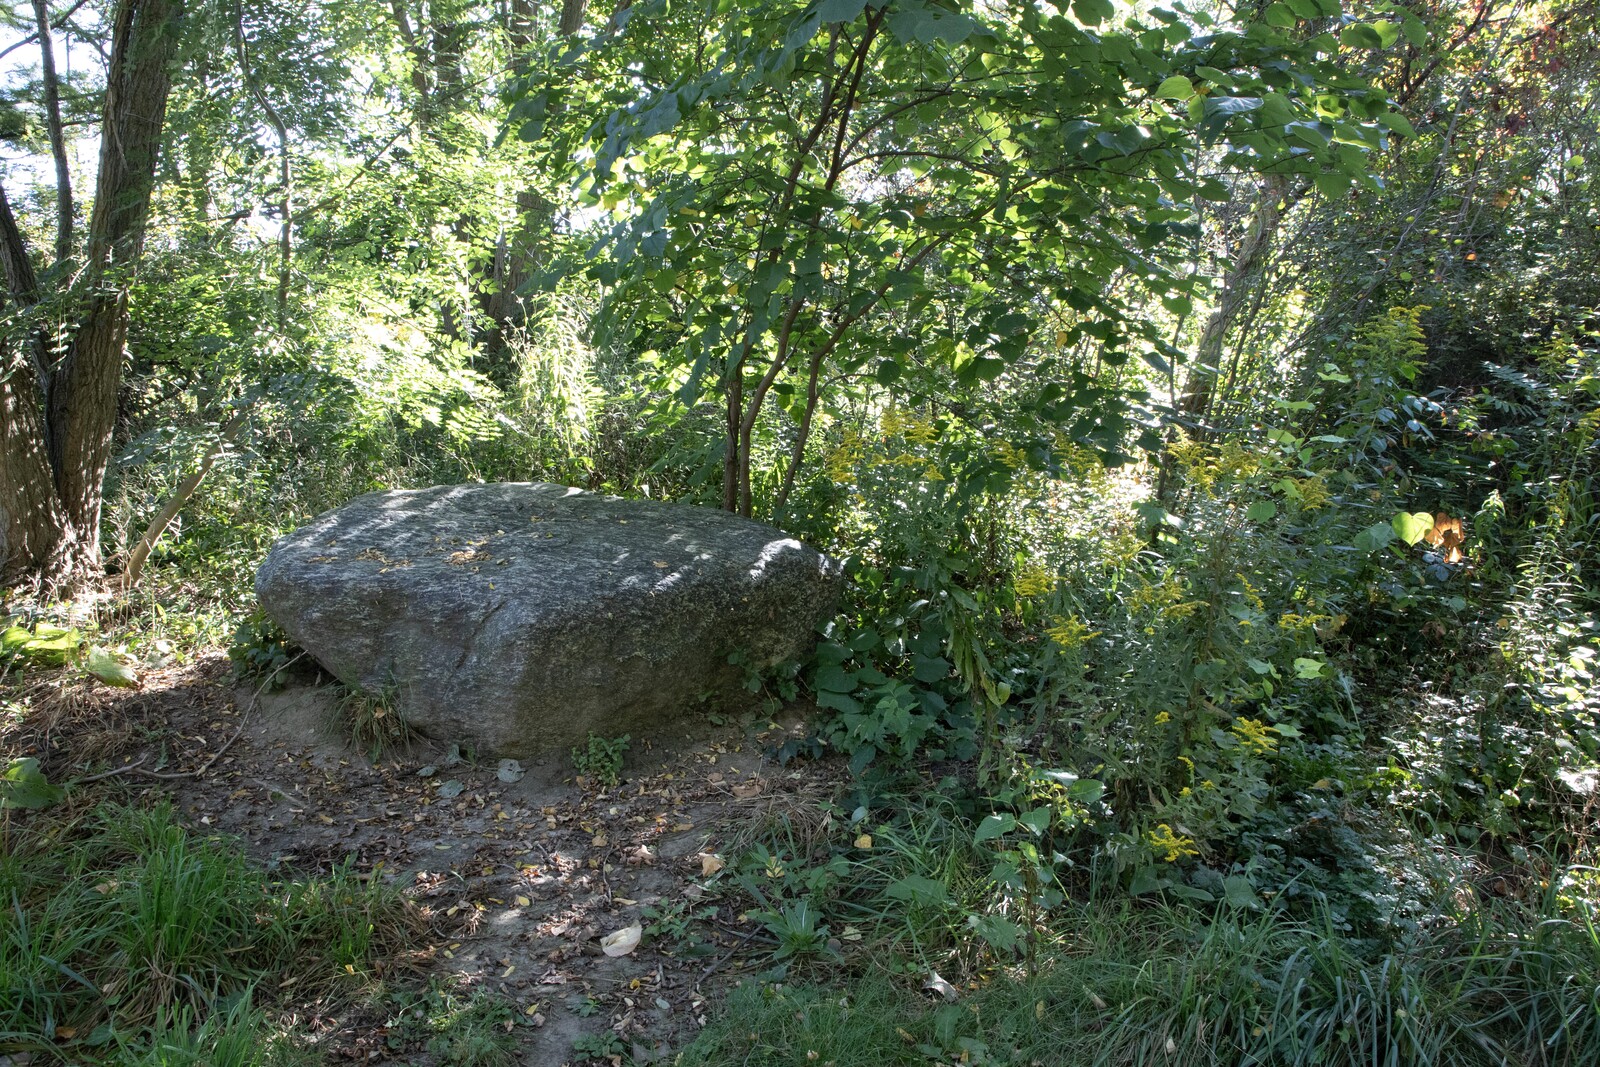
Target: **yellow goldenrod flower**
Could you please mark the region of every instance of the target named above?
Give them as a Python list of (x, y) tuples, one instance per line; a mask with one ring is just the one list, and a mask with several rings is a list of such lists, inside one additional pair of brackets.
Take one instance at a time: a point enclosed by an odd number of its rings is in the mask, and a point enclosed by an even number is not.
[(1014, 587), (1019, 596), (1030, 597), (1045, 595), (1055, 588), (1056, 577), (1042, 566), (1030, 564), (1023, 567), (1015, 578)]
[(1169, 824), (1162, 823), (1154, 830), (1145, 832), (1146, 841), (1164, 862), (1173, 863), (1185, 856), (1198, 856), (1199, 852), (1194, 846), (1195, 842), (1190, 838), (1176, 834)]
[(1046, 631), (1047, 636), (1064, 650), (1071, 650), (1080, 647), (1096, 636), (1100, 636), (1100, 632), (1090, 630), (1087, 624), (1074, 615), (1067, 617), (1057, 616), (1053, 621), (1055, 625)]
[(1242, 745), (1255, 754), (1260, 755), (1274, 751), (1278, 743), (1276, 738), (1269, 735), (1272, 728), (1254, 719), (1240, 717), (1235, 719), (1231, 729)]

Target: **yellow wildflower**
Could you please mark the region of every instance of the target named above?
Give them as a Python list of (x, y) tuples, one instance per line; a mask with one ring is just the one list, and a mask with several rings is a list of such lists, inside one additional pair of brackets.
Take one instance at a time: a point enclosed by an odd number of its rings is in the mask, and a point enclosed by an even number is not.
[(1169, 824), (1162, 823), (1154, 830), (1146, 832), (1145, 837), (1152, 850), (1159, 854), (1164, 853), (1161, 857), (1166, 863), (1173, 863), (1185, 856), (1198, 856), (1199, 852), (1194, 846), (1195, 842), (1190, 838), (1176, 834)]
[(853, 430), (846, 430), (842, 436), (840, 443), (823, 458), (824, 470), (833, 481), (842, 483), (853, 481), (856, 469), (865, 451), (865, 443), (860, 434)]
[(1046, 631), (1047, 636), (1064, 650), (1071, 650), (1082, 646), (1091, 639), (1101, 635), (1096, 631), (1091, 631), (1085, 623), (1075, 615), (1066, 617), (1058, 616), (1053, 619), (1054, 625)]
[(1259, 471), (1261, 464), (1260, 457), (1239, 443), (1231, 441), (1222, 445), (1218, 451), (1216, 462), (1219, 471), (1239, 480), (1247, 479)]
[(1279, 741), (1268, 733), (1273, 729), (1258, 720), (1240, 717), (1236, 718), (1231, 729), (1242, 745), (1257, 755), (1265, 754), (1275, 750)]
[(1301, 507), (1307, 511), (1319, 509), (1327, 505), (1331, 499), (1331, 493), (1325, 480), (1321, 475), (1291, 480), (1294, 494), (1299, 500)]
[(1026, 454), (1006, 440), (994, 440), (989, 445), (989, 451), (1001, 463), (1012, 470), (1018, 470), (1026, 465)]
[(1163, 725), (1171, 721), (1171, 717), (1170, 713), (1166, 711), (1162, 711), (1156, 715), (1154, 721), (1156, 725)]
[(1014, 584), (1015, 589), (1019, 596), (1032, 597), (1047, 594), (1054, 589), (1056, 578), (1042, 566), (1030, 564), (1024, 566), (1017, 575)]

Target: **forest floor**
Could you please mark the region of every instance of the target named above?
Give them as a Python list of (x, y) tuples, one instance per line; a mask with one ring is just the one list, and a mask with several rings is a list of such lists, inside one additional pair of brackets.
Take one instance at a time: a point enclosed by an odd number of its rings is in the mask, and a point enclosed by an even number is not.
[[(380, 963), (367, 995), (332, 1002), (297, 1002), (290, 979), (270, 1007), (333, 1061), (426, 1064), (448, 1061), (408, 1013), (396, 991), (431, 987), (495, 994), (495, 1026), (516, 1037), (518, 1062), (554, 1065), (586, 1058), (572, 1049), (587, 1036), (615, 1034), (626, 1044), (614, 1051), (642, 1064), (666, 1058), (705, 1024), (708, 1000), (763, 960), (758, 925), (709, 893), (703, 882), (749, 836), (782, 816), (823, 818), (844, 771), (832, 762), (777, 767), (767, 756), (798, 725), (758, 717), (741, 725), (705, 726), (674, 745), (635, 745), (619, 785), (607, 788), (575, 776), (566, 756), (502, 775), (498, 761), (471, 762), (449, 747), (422, 740), (370, 760), (350, 745), (333, 689), (303, 683), (270, 695), (234, 688), (226, 657), (211, 653), (192, 663), (149, 671), (139, 691), (115, 691), (65, 677), (31, 683), (55, 688), (24, 721), (0, 724), (0, 750), (36, 756), (52, 782), (80, 781), (75, 800), (116, 800), (143, 807), (170, 801), (193, 831), (229, 835), (257, 862), (286, 876), (321, 875), (340, 865), (399, 888), (414, 904), (424, 933), (408, 953)], [(626, 955), (606, 956), (600, 939), (636, 924), (645, 928), (643, 943)]]

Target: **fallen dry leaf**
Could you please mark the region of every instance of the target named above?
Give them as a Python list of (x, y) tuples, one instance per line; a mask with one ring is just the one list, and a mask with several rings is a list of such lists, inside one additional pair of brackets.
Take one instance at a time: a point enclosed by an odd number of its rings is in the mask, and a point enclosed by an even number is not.
[(725, 862), (719, 855), (708, 853), (700, 853), (697, 858), (701, 861), (702, 877), (709, 877), (716, 874), (725, 867)]
[(613, 932), (601, 939), (601, 950), (609, 957), (620, 957), (632, 953), (639, 944), (642, 937), (642, 927), (637, 923)]

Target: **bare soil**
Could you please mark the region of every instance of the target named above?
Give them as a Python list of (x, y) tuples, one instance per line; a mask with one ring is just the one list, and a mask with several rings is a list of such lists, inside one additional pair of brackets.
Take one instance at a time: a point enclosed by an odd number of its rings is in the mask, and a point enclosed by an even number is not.
[[(80, 781), (76, 793), (151, 805), (168, 799), (196, 831), (231, 835), (259, 862), (288, 874), (317, 874), (341, 865), (400, 887), (420, 908), (430, 934), (378, 982), (421, 985), (431, 978), (501, 993), (515, 1005), (522, 1064), (576, 1063), (573, 1041), (612, 1030), (637, 1062), (665, 1059), (694, 1034), (720, 990), (766, 960), (758, 927), (704, 884), (727, 840), (788, 812), (817, 813), (837, 788), (839, 770), (824, 764), (775, 765), (769, 755), (800, 722), (747, 714), (740, 725), (695, 724), (691, 735), (633, 743), (619, 785), (609, 788), (576, 777), (567, 758), (530, 766), (517, 781), (504, 780), (498, 760), (466, 761), (447, 743), (422, 740), (371, 760), (351, 746), (333, 689), (302, 683), (272, 695), (234, 687), (226, 657), (212, 653), (190, 664), (149, 671), (139, 691), (112, 691), (84, 677), (33, 680), (27, 715), (0, 722), (0, 752), (36, 756), (53, 782)], [(279, 1003), (276, 1009), (336, 1060), (425, 1064), (435, 1063), (376, 994), (340, 1004)], [(649, 936), (627, 956), (605, 956), (600, 938), (631, 925), (651, 926), (648, 908), (712, 913), (693, 924), (700, 943), (691, 955), (682, 939)]]

